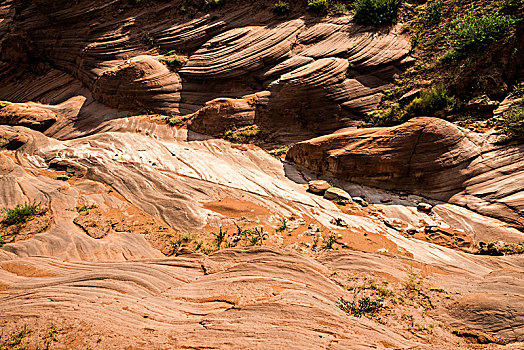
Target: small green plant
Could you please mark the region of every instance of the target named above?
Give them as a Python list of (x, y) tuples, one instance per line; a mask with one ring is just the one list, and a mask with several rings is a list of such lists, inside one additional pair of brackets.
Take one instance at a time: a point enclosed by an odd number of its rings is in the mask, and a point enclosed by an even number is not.
[(41, 208), (41, 203), (34, 203), (32, 204), (18, 204), (12, 209), (4, 209), (0, 212), (0, 216), (3, 216), (2, 224), (7, 226), (24, 223), (35, 216), (43, 214), (46, 210)]
[(0, 103), (0, 109), (1, 109), (8, 106), (8, 104), (1, 102)]
[(246, 126), (238, 129), (232, 130), (227, 130), (224, 134), (224, 139), (225, 139), (231, 142), (240, 143), (245, 143), (261, 137), (263, 134), (261, 130), (259, 129), (257, 125)]
[(222, 230), (222, 226), (221, 228), (220, 226), (219, 231), (220, 232), (216, 233), (212, 232), (211, 234), (215, 236), (215, 238), (214, 242), (218, 250), (219, 249), (220, 249), (222, 244), (226, 239), (227, 235), (228, 237), (228, 232)]
[(285, 1), (279, 0), (281, 1), (276, 2), (273, 7), (273, 12), (278, 15), (287, 15), (290, 11), (289, 3)]
[(442, 0), (438, 0), (436, 1), (432, 1), (428, 3), (427, 2), (426, 10), (424, 16), (424, 21), (426, 24), (433, 25), (439, 24), (441, 20), (443, 3)]
[(448, 38), (450, 42), (451, 50), (447, 52), (441, 60), (444, 61), (449, 61), (467, 56), (471, 53), (479, 52), (486, 48), (491, 44), (502, 38), (510, 37), (515, 26), (516, 21), (510, 15), (503, 15), (498, 12), (481, 12), (472, 8), (464, 14), (458, 15), (452, 22), (448, 32)]
[(406, 106), (405, 112), (405, 116), (409, 118), (420, 116), (433, 116), (436, 112), (441, 111), (448, 113), (458, 109), (459, 103), (457, 99), (449, 94), (446, 88), (442, 85), (439, 85), (428, 90), (425, 90), (420, 93), (420, 96), (412, 100), (410, 104)]
[(0, 247), (4, 246), (6, 243), (4, 239), (2, 239), (4, 238), (0, 236)]
[(363, 297), (357, 301), (348, 301), (341, 297), (338, 301), (338, 307), (345, 312), (359, 318), (364, 315), (374, 317), (377, 313), (386, 308), (382, 301), (378, 299), (374, 300), (367, 296)]
[(281, 232), (287, 229), (287, 224), (288, 220), (286, 218), (282, 218), (280, 222), (280, 225), (276, 228), (276, 232)]
[(396, 24), (399, 10), (404, 0), (357, 0), (354, 4), (355, 8), (354, 21), (358, 24), (369, 26), (380, 26)]
[(322, 238), (325, 250), (326, 249), (333, 249), (333, 246), (336, 242), (337, 244), (337, 236), (333, 233), (332, 233), (326, 238)]
[(268, 236), (268, 234), (264, 232), (262, 227), (259, 228), (257, 227), (252, 230), (251, 231), (251, 235), (249, 239), (251, 245), (254, 246), (261, 246), (264, 240), (266, 240)]
[(327, 13), (327, 12), (329, 8), (329, 1), (327, 0), (308, 0), (307, 5), (307, 10), (312, 12), (319, 13)]
[(346, 13), (347, 12), (347, 8), (345, 4), (341, 3), (336, 3), (332, 6), (331, 11), (332, 13), (336, 15), (342, 15)]

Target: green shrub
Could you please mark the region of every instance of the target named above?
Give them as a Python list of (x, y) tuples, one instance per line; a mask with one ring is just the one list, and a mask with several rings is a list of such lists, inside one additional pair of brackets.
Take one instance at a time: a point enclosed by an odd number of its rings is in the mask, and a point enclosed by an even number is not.
[(402, 6), (403, 0), (357, 0), (354, 5), (355, 9), (354, 21), (359, 24), (369, 26), (377, 26), (390, 25), (396, 23), (400, 7)]
[(308, 0), (307, 6), (307, 10), (312, 12), (319, 13), (325, 13), (328, 11), (329, 7), (329, 1), (327, 0)]
[(463, 15), (458, 15), (452, 22), (448, 32), (448, 36), (452, 52), (447, 54), (449, 59), (454, 59), (466, 56), (470, 53), (481, 51), (497, 40), (510, 36), (512, 32), (516, 22), (510, 15), (503, 15), (498, 12), (492, 13), (479, 13), (472, 8)]
[(441, 0), (436, 0), (438, 1), (433, 1), (427, 4), (426, 11), (424, 16), (424, 20), (427, 24), (434, 25), (438, 24), (441, 20), (443, 3)]
[(381, 310), (386, 308), (380, 300), (372, 300), (368, 297), (364, 297), (356, 302), (354, 301), (350, 302), (342, 298), (339, 298), (338, 303), (338, 307), (345, 312), (359, 318), (364, 315), (373, 316)]
[(512, 106), (503, 116), (502, 123), (502, 129), (509, 139), (513, 139), (524, 140), (524, 103), (522, 101)]
[(334, 4), (331, 10), (331, 12), (337, 15), (342, 15), (346, 13), (347, 12), (347, 8), (345, 4), (341, 3), (337, 3), (335, 4)]
[(421, 92), (420, 97), (415, 98), (405, 109), (405, 117), (410, 118), (420, 116), (431, 116), (440, 111), (450, 112), (456, 110), (458, 107), (458, 103), (457, 99), (449, 95), (445, 87), (440, 85), (429, 90), (425, 90)]
[(373, 125), (378, 126), (389, 126), (398, 124), (404, 121), (404, 114), (398, 103), (393, 103), (388, 107), (382, 110), (378, 110), (367, 113), (367, 121)]
[(273, 7), (273, 12), (278, 15), (285, 15), (289, 13), (290, 12), (289, 3), (281, 0), (281, 1), (276, 2)]
[(4, 107), (8, 106), (8, 104), (1, 102), (0, 103), (0, 109), (4, 108)]
[(16, 224), (20, 224), (25, 222), (32, 218), (45, 212), (45, 210), (41, 208), (41, 203), (35, 203), (31, 204), (18, 204), (12, 209), (2, 209), (0, 216), (3, 216), (2, 224), (8, 226)]

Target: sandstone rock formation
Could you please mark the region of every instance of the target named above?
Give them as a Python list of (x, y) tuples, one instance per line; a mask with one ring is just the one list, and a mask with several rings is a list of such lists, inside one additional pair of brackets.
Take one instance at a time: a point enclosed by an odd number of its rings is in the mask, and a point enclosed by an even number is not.
[[(349, 129), (361, 124), (364, 113), (375, 108), (398, 72), (411, 63), (411, 45), (401, 25), (377, 29), (354, 24), (351, 16), (316, 16), (297, 6), (286, 18), (272, 13), (273, 2), (227, 1), (221, 8), (211, 9), (208, 1), (5, 0), (0, 6), (0, 210), (0, 347), (96, 349), (260, 348), (327, 349), (470, 349), (485, 341), (495, 349), (521, 349), (524, 343), (522, 234), (523, 182), (522, 145), (494, 145), (485, 135), (475, 134), (441, 120), (422, 117), (392, 128)], [(264, 149), (252, 144), (234, 144), (213, 137), (253, 124), (265, 131)], [(46, 212), (14, 224), (3, 219), (19, 205), (43, 206)], [(334, 134), (299, 143), (289, 149), (286, 160), (272, 156), (267, 150), (335, 131)], [(498, 256), (473, 255), (490, 252), (496, 241)], [(420, 202), (427, 202), (431, 211), (416, 210)]]

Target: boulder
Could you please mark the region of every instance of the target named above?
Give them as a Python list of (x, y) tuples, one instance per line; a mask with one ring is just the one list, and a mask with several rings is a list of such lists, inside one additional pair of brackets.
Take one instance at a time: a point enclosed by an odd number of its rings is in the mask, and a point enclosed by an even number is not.
[(345, 191), (339, 188), (335, 187), (331, 187), (326, 190), (323, 197), (329, 200), (340, 199), (351, 201), (351, 196)]
[(368, 205), (368, 204), (365, 200), (360, 197), (353, 197), (353, 201), (357, 203), (363, 207), (367, 207)]
[(417, 209), (420, 211), (430, 213), (432, 209), (434, 207), (430, 204), (422, 202), (421, 202), (417, 204)]
[(310, 181), (308, 185), (308, 190), (313, 193), (318, 194), (323, 194), (326, 190), (330, 188), (330, 186), (328, 182), (323, 180), (313, 180), (315, 181)]

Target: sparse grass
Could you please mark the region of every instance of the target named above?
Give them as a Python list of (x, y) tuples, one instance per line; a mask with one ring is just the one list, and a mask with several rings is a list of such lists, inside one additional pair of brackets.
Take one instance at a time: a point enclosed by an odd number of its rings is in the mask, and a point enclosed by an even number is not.
[(410, 266), (407, 272), (407, 277), (408, 277), (404, 287), (407, 291), (415, 291), (420, 289), (420, 285), (422, 281), (421, 277), (413, 270), (412, 266)]
[(383, 109), (376, 110), (371, 112), (367, 114), (366, 118), (368, 122), (375, 126), (389, 126), (398, 124), (405, 121), (405, 114), (398, 103), (394, 103), (389, 106)]
[(404, 0), (357, 0), (354, 4), (355, 10), (354, 21), (359, 24), (369, 26), (380, 26), (396, 24), (399, 10)]
[(9, 209), (3, 208), (0, 214), (4, 219), (0, 222), (6, 226), (22, 224), (36, 216), (45, 213), (46, 210), (41, 208), (41, 203), (33, 203), (31, 204), (17, 204), (14, 209)]
[(281, 1), (276, 2), (273, 7), (273, 12), (278, 15), (287, 15), (290, 11), (289, 3), (281, 0)]
[(77, 206), (76, 205), (75, 210), (80, 213), (81, 212), (87, 211), (91, 209), (95, 209), (99, 207), (95, 204), (92, 204), (90, 205)]
[(170, 244), (172, 248), (172, 252), (173, 254), (179, 251), (181, 247), (190, 242), (192, 239), (191, 235), (188, 233), (184, 233), (186, 234), (179, 234), (176, 240), (170, 242)]
[(391, 290), (385, 287), (383, 287), (372, 281), (371, 282), (361, 285), (353, 287), (348, 288), (348, 291), (355, 291), (357, 292), (365, 290), (370, 290), (374, 291), (382, 298), (390, 297), (394, 295), (394, 291)]
[(162, 57), (162, 61), (172, 70), (176, 70), (179, 69), (186, 64), (188, 60), (186, 56), (180, 55), (175, 51), (177, 50), (172, 50), (165, 53), (163, 59)]
[(359, 318), (364, 315), (374, 317), (377, 313), (386, 308), (382, 301), (378, 299), (374, 300), (367, 296), (363, 297), (357, 301), (355, 300), (350, 302), (341, 297), (338, 301), (338, 307), (345, 312)]
[(254, 140), (260, 138), (263, 134), (257, 125), (251, 125), (247, 126), (233, 130), (227, 130), (224, 134), (224, 139), (225, 139), (231, 142), (240, 143), (246, 143)]
[(23, 327), (8, 336), (4, 339), (3, 333), (0, 339), (0, 349), (5, 350), (9, 349), (20, 350), (26, 349), (26, 345), (24, 343), (24, 339), (30, 332), (30, 331), (25, 324)]
[(477, 251), (476, 254), (496, 256), (510, 255), (519, 254), (524, 254), (524, 243), (508, 243), (500, 241), (498, 242), (490, 242), (484, 247)]
[(329, 8), (329, 1), (327, 0), (308, 0), (307, 5), (307, 10), (312, 12), (319, 13), (327, 13), (327, 12)]
[(463, 14), (460, 14), (454, 19), (449, 28), (448, 38), (451, 48), (444, 56), (441, 60), (447, 62), (465, 57), (480, 51), (502, 38), (507, 38), (511, 36), (515, 26), (516, 21), (510, 15), (504, 15), (497, 11), (489, 11), (483, 12), (474, 8), (472, 8)]

